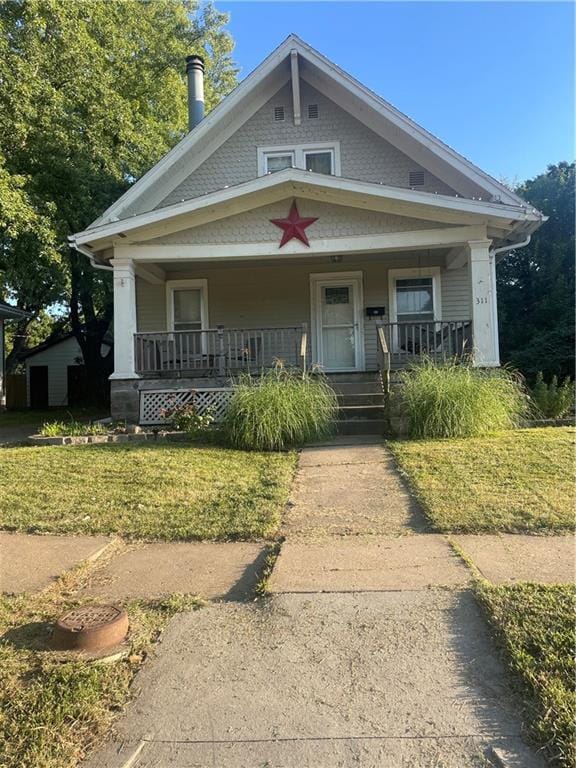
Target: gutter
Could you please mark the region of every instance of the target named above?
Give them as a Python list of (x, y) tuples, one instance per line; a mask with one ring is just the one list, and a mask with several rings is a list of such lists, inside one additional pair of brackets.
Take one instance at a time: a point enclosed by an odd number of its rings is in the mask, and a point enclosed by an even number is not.
[(77, 244), (74, 236), (69, 236), (68, 239), (69, 246), (74, 249), (81, 254), (87, 257), (90, 261), (92, 267), (96, 269), (107, 271), (113, 271), (113, 267), (109, 265), (105, 265), (97, 262), (93, 253), (89, 249), (84, 246)]

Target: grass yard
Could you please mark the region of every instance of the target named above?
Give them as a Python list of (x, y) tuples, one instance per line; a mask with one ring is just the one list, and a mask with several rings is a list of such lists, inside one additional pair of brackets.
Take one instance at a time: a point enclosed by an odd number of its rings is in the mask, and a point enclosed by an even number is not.
[(544, 746), (554, 765), (574, 768), (576, 764), (575, 724), (576, 720), (576, 694), (574, 686), (576, 671), (573, 654), (576, 641), (574, 618), (576, 587), (569, 585), (518, 584), (508, 586), (494, 586), (484, 582), (476, 586), (477, 594), (502, 645), (509, 667), (518, 678), (530, 723), (530, 734), (539, 745)]
[(6, 597), (0, 599), (0, 763), (5, 768), (74, 768), (106, 734), (115, 715), (128, 699), (130, 682), (146, 655), (148, 646), (154, 642), (170, 617), (179, 611), (198, 607), (202, 604), (196, 599), (176, 596), (155, 604), (134, 601), (126, 606), (130, 617), (129, 656), (125, 659), (102, 665), (79, 660), (65, 661), (46, 649), (45, 642), (51, 625), (55, 619), (77, 604), (58, 583), (54, 588), (34, 596)]
[(405, 441), (390, 441), (389, 446), (436, 530), (446, 532), (488, 533), (493, 532), (530, 532), (534, 533), (565, 532), (574, 529), (574, 444), (575, 430), (571, 428), (542, 428), (507, 431), (481, 438)]
[(45, 422), (58, 421), (69, 421), (73, 418), (79, 421), (83, 421), (87, 422), (91, 420), (105, 417), (107, 414), (102, 409), (84, 408), (54, 408), (46, 410), (36, 410), (28, 409), (4, 411), (0, 412), (0, 435), (2, 428), (11, 428), (40, 425)]
[(296, 464), (296, 453), (249, 453), (217, 447), (199, 447), (180, 444), (166, 445), (111, 445), (24, 447), (0, 449), (0, 528), (28, 532), (116, 534), (131, 538), (170, 540), (217, 539), (249, 539), (273, 536), (278, 528)]

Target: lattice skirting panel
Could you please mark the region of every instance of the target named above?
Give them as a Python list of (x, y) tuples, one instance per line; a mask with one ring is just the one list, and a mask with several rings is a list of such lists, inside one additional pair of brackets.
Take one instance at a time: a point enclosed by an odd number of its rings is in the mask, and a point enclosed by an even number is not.
[(193, 402), (201, 413), (211, 406), (216, 422), (221, 421), (224, 416), (233, 392), (232, 388), (206, 388), (208, 389), (182, 390), (140, 390), (140, 425), (160, 425), (167, 424), (169, 420), (161, 415), (161, 409), (170, 409)]

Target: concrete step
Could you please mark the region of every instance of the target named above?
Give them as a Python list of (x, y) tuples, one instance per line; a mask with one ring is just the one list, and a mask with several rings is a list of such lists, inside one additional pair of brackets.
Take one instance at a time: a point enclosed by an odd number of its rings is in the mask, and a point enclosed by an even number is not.
[(327, 374), (326, 377), (330, 384), (338, 384), (344, 382), (348, 383), (369, 382), (379, 381), (379, 373), (373, 371), (371, 372), (357, 372), (331, 373)]
[(380, 405), (357, 405), (355, 406), (344, 406), (339, 408), (338, 417), (341, 420), (357, 419), (368, 420), (381, 420), (384, 416), (384, 408)]
[(383, 392), (381, 384), (379, 381), (373, 381), (371, 382), (344, 382), (336, 383), (330, 382), (330, 385), (337, 395), (347, 395), (382, 394)]
[(385, 396), (382, 391), (368, 393), (364, 392), (360, 393), (337, 393), (338, 403), (340, 407), (356, 406), (377, 405), (384, 407), (386, 400)]
[(383, 435), (387, 427), (387, 422), (383, 419), (375, 420), (377, 419), (346, 419), (338, 422), (338, 432), (342, 435)]

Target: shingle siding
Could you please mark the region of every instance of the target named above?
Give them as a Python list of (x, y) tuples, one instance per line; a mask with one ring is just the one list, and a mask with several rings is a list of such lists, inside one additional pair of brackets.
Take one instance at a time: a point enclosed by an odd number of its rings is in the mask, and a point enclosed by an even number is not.
[[(442, 223), (343, 206), (339, 206), (306, 199), (298, 199), (298, 212), (305, 217), (315, 217), (319, 219), (306, 230), (311, 243), (316, 239), (332, 238), (431, 229), (450, 226)], [(218, 221), (157, 238), (149, 243), (168, 244), (232, 244), (279, 241), (282, 232), (269, 220), (275, 218), (285, 218), (288, 214), (292, 199), (287, 199)]]
[[(157, 207), (162, 207), (248, 181), (258, 176), (257, 147), (263, 147), (339, 141), (341, 154), (341, 175), (346, 178), (408, 188), (410, 172), (424, 171), (424, 185), (419, 187), (422, 191), (445, 194), (455, 194), (453, 190), (387, 141), (379, 136), (350, 114), (305, 82), (301, 80), (302, 121), (299, 126), (294, 126), (291, 102), (291, 88), (288, 83), (260, 109), (169, 195)], [(274, 109), (278, 106), (285, 106), (285, 121), (274, 121)], [(318, 104), (319, 118), (308, 119), (308, 104)]]

